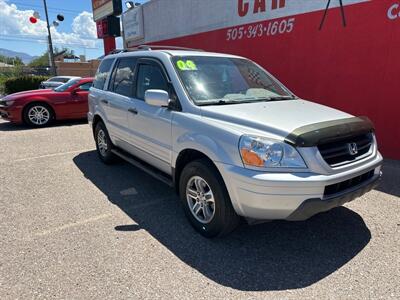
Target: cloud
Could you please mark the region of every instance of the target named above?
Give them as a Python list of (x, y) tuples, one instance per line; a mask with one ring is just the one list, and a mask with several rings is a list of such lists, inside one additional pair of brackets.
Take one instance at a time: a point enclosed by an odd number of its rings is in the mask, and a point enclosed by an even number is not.
[(95, 21), (94, 23), (93, 18), (93, 14), (86, 11), (81, 12), (77, 17), (75, 17), (72, 23), (72, 29), (74, 33), (79, 34), (81, 38), (82, 37), (93, 39), (97, 39), (97, 34)]
[[(43, 15), (41, 18), (36, 24), (31, 24), (29, 21), (29, 17), (33, 15), (34, 10), (22, 10), (18, 9), (17, 5), (9, 3), (4, 0), (0, 0), (0, 37), (23, 39), (34, 42), (36, 41), (45, 43), (47, 38), (47, 30), (46, 23), (43, 19)], [(72, 20), (72, 32), (59, 32), (57, 28), (51, 27), (52, 36), (54, 44), (70, 47), (80, 47), (95, 48), (98, 42), (96, 34), (96, 25), (92, 18), (92, 14), (86, 11), (83, 11)]]

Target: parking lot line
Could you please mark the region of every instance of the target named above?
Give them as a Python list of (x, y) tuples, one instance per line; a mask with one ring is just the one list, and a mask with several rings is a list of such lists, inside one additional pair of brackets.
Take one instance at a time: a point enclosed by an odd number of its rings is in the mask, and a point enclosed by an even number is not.
[(45, 236), (56, 232), (74, 227), (80, 226), (89, 223), (98, 221), (112, 216), (112, 214), (100, 214), (102, 215), (95, 216), (87, 219), (81, 220), (63, 225), (58, 227), (48, 229), (41, 232), (35, 233), (34, 235), (39, 237), (41, 236)]
[[(33, 236), (37, 237), (41, 237), (61, 231), (67, 229), (84, 225), (90, 223), (94, 222), (111, 217), (113, 215), (110, 213), (106, 213), (108, 214), (103, 214), (91, 217), (86, 219), (80, 220), (49, 229), (40, 232), (34, 233), (33, 232)], [(160, 203), (167, 200), (172, 199), (172, 197), (168, 197), (164, 198), (161, 198), (156, 200), (143, 203), (130, 206), (126, 209), (132, 210), (130, 209), (137, 209), (142, 208)]]
[[(61, 156), (71, 154), (79, 153), (84, 152), (92, 151), (95, 149), (91, 148), (93, 149), (84, 149), (72, 151), (64, 152), (49, 154), (38, 156), (31, 157), (18, 159), (12, 160), (11, 162), (21, 162), (33, 160), (39, 159), (52, 157), (57, 156)], [(7, 162), (5, 161), (3, 161), (3, 162)], [(10, 162), (11, 161), (7, 161), (8, 162)]]

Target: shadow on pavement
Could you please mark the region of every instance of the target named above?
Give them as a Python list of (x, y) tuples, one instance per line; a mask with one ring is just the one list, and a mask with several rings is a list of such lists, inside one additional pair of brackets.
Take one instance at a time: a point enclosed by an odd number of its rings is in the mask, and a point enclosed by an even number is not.
[(383, 174), (382, 179), (379, 185), (375, 189), (382, 192), (399, 197), (400, 197), (400, 161), (398, 160), (393, 160), (385, 159), (384, 161), (382, 170)]
[(74, 162), (87, 178), (108, 197), (110, 201), (126, 213), (137, 225), (124, 225), (116, 224), (115, 230), (128, 231), (145, 230), (149, 233), (181, 260), (205, 276), (219, 284), (239, 290), (248, 291), (282, 290), (306, 287), (324, 278), (343, 266), (354, 257), (369, 243), (371, 236), (370, 232), (363, 220), (358, 214), (344, 207), (337, 208), (327, 213), (318, 215), (305, 222), (288, 222), (278, 221), (251, 226), (243, 225), (230, 235), (222, 239), (209, 240), (196, 233), (186, 220), (178, 199), (173, 190), (139, 170), (123, 162), (110, 166), (103, 165), (99, 160), (95, 151), (80, 154), (74, 158)]
[[(0, 122), (0, 131), (20, 131), (35, 130), (39, 128), (30, 127), (26, 125), (22, 124), (14, 124), (7, 121), (3, 121), (5, 122)], [(45, 128), (59, 127), (66, 126), (70, 126), (86, 124), (88, 123), (87, 119), (82, 119), (78, 120), (62, 120), (53, 122), (50, 126), (44, 127)]]

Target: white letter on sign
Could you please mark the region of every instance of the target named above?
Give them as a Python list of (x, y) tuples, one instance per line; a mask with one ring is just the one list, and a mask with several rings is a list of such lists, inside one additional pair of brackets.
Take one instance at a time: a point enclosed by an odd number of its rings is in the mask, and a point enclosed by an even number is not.
[[(398, 18), (399, 18), (400, 14), (400, 11), (398, 10), (400, 6), (399, 4), (393, 4), (389, 9), (387, 15), (390, 20), (394, 20)], [(395, 12), (397, 9), (397, 13)]]

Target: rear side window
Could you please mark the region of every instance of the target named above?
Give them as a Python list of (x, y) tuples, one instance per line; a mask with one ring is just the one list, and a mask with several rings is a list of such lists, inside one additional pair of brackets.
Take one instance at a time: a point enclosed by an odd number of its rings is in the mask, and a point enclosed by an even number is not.
[(110, 71), (113, 61), (113, 59), (107, 59), (102, 61), (97, 71), (93, 85), (94, 88), (100, 89), (104, 89), (105, 82)]
[(133, 57), (123, 58), (119, 60), (118, 66), (115, 70), (113, 76), (113, 81), (110, 87), (111, 91), (118, 94), (129, 97), (133, 97), (134, 85), (134, 72), (137, 59)]
[(139, 66), (138, 74), (137, 79), (137, 95), (136, 95), (138, 99), (144, 99), (145, 92), (150, 89), (158, 89), (168, 91), (168, 84), (162, 72), (161, 68), (155, 65), (150, 65), (144, 64)]

